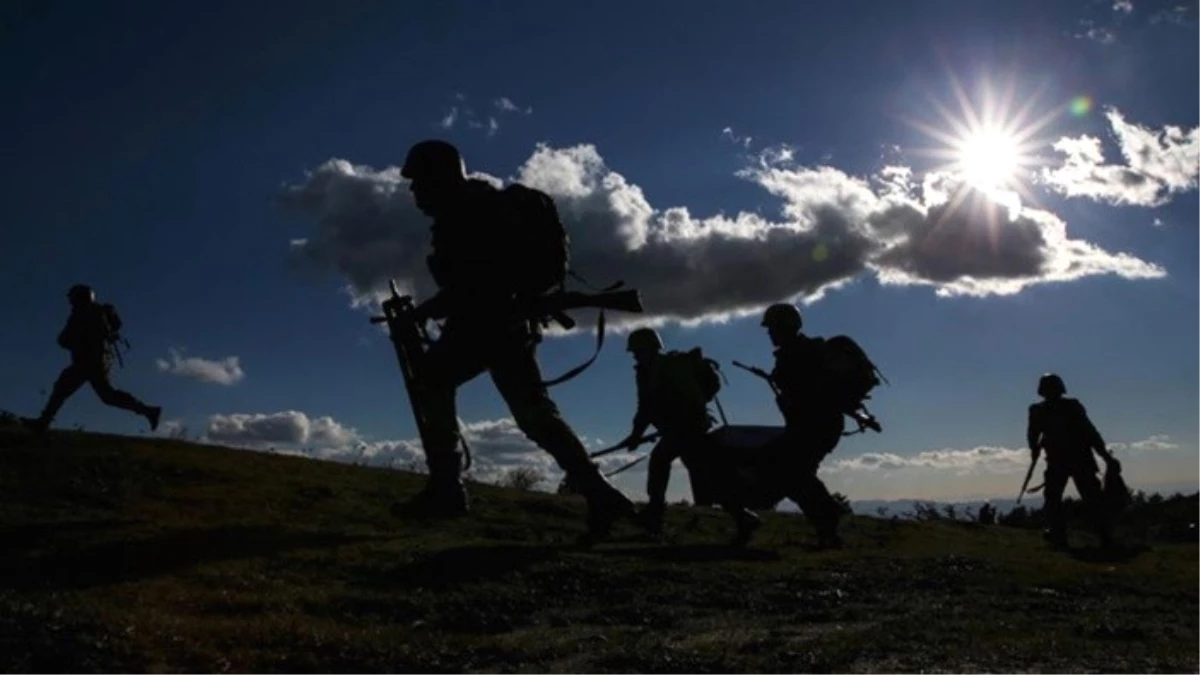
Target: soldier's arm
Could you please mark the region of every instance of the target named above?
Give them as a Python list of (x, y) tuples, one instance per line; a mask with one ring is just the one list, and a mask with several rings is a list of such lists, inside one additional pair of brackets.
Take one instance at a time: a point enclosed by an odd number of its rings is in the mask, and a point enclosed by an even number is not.
[(1088, 415), (1086, 409), (1081, 403), (1077, 402), (1078, 412), (1082, 420), (1089, 444), (1094, 452), (1099, 455), (1107, 462), (1112, 462), (1114, 458), (1107, 448), (1106, 442)]
[(1041, 435), (1040, 422), (1038, 414), (1038, 406), (1035, 404), (1029, 406), (1026, 437), (1027, 437), (1027, 445), (1030, 449), (1035, 460), (1040, 454), (1041, 449), (1040, 444)]
[(57, 337), (57, 343), (62, 349), (70, 350), (77, 341), (78, 325), (76, 315), (72, 313)]

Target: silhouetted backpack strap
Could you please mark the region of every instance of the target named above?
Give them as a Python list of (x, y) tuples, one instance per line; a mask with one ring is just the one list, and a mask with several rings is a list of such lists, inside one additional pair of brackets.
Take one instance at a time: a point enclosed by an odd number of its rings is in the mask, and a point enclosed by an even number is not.
[(100, 316), (103, 322), (104, 328), (104, 333), (106, 342), (112, 343), (120, 340), (120, 332), (123, 324), (119, 313), (113, 304), (109, 303), (100, 305)]
[(861, 408), (870, 395), (871, 391), (881, 383), (881, 373), (862, 348), (851, 337), (844, 335), (837, 335), (829, 338), (818, 338), (823, 357), (825, 374), (830, 395), (837, 408), (848, 414)]
[(536, 295), (564, 286), (570, 262), (570, 241), (552, 198), (543, 191), (515, 183), (507, 186), (501, 191), (501, 198), (508, 209), (512, 220), (515, 252), (520, 256), (521, 263), (518, 267), (516, 284), (519, 291), (532, 295)]
[(703, 400), (707, 403), (713, 401), (721, 388), (721, 376), (718, 362), (705, 356), (699, 346), (689, 351), (688, 355), (692, 363)]

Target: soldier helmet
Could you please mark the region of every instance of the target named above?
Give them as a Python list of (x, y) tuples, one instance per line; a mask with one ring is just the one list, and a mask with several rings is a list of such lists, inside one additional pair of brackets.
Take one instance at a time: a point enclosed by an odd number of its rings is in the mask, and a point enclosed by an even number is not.
[(1066, 391), (1065, 384), (1059, 375), (1051, 373), (1047, 373), (1040, 377), (1036, 394), (1044, 397), (1065, 395)]
[(458, 149), (447, 141), (435, 139), (418, 142), (410, 148), (401, 171), (401, 176), (411, 180), (428, 180), (444, 182), (466, 178), (465, 163)]
[(761, 325), (768, 328), (779, 327), (792, 332), (799, 332), (802, 326), (802, 320), (800, 312), (794, 305), (786, 303), (777, 303), (768, 307), (764, 313)]
[(84, 304), (94, 302), (95, 298), (94, 290), (89, 286), (85, 284), (74, 284), (68, 291), (67, 296), (72, 304)]
[(653, 328), (641, 328), (631, 332), (628, 337), (627, 342), (627, 351), (634, 353), (649, 351), (659, 351), (664, 348), (664, 344), (659, 334)]

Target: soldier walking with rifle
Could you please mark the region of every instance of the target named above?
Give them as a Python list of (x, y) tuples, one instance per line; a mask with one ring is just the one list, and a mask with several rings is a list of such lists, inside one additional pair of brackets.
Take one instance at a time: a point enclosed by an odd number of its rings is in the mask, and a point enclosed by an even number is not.
[(661, 533), (672, 462), (678, 458), (684, 459), (695, 493), (707, 486), (734, 520), (737, 530), (734, 545), (744, 545), (760, 523), (757, 516), (742, 506), (734, 490), (724, 490), (717, 484), (728, 479), (717, 474), (714, 451), (706, 434), (715, 422), (706, 406), (720, 389), (720, 378), (715, 366), (698, 350), (664, 352), (664, 345), (658, 333), (649, 327), (630, 332), (626, 347), (635, 359), (637, 409), (630, 434), (614, 447), (632, 450), (651, 439), (645, 435), (650, 426), (657, 428), (659, 440), (650, 453), (647, 483), (648, 506), (639, 513), (637, 519), (650, 533)]
[(1082, 403), (1074, 398), (1066, 397), (1065, 384), (1060, 376), (1051, 373), (1040, 377), (1036, 393), (1044, 399), (1029, 406), (1027, 430), (1027, 440), (1031, 453), (1031, 465), (1022, 488), (1023, 494), (1041, 453), (1045, 450), (1044, 511), (1049, 525), (1043, 535), (1047, 542), (1056, 547), (1067, 547), (1067, 539), (1062, 499), (1068, 479), (1073, 481), (1103, 546), (1112, 546), (1110, 519), (1093, 452), (1105, 461), (1107, 472), (1119, 477), (1121, 465), (1108, 450), (1102, 437), (1090, 419)]
[(121, 320), (113, 304), (96, 302), (95, 291), (85, 284), (76, 284), (69, 289), (67, 295), (71, 310), (68, 320), (57, 339), (58, 345), (71, 353), (71, 363), (61, 373), (55, 382), (50, 396), (38, 419), (24, 419), (25, 426), (36, 433), (44, 433), (67, 400), (86, 383), (90, 385), (104, 404), (134, 412), (146, 418), (152, 431), (157, 429), (162, 411), (160, 407), (147, 405), (129, 393), (115, 388), (111, 383), (110, 376), (113, 360), (121, 360), (119, 345), (124, 341), (120, 336)]
[[(517, 183), (500, 190), (483, 180), (468, 179), (460, 152), (446, 141), (432, 140), (417, 143), (410, 149), (400, 175), (407, 178), (417, 207), (432, 219), (432, 253), (426, 261), (439, 292), (417, 307), (396, 306), (398, 301), (411, 302), (408, 298), (394, 298), (386, 309), (406, 376), (429, 471), (427, 485), (413, 501), (396, 507), (395, 512), (448, 517), (468, 512), (470, 502), (460, 476), (465, 466), (456, 409), (456, 389), (486, 370), (507, 404), (518, 427), (537, 445), (551, 454), (588, 501), (588, 541), (604, 536), (618, 518), (634, 515), (633, 503), (603, 477), (549, 395), (535, 356), (542, 329), (551, 318), (568, 326), (572, 323), (562, 310), (580, 306), (606, 306), (627, 311), (642, 311), (635, 291), (590, 295), (562, 291), (569, 257), (568, 240), (550, 196)], [(399, 320), (422, 328), (427, 320), (443, 320), (440, 338), (422, 351), (421, 340), (398, 339)]]
[(819, 547), (840, 548), (843, 542), (837, 532), (841, 509), (817, 474), (821, 461), (834, 450), (845, 432), (844, 415), (858, 421), (860, 431), (867, 428), (880, 431), (881, 427), (862, 405), (870, 389), (878, 383), (877, 370), (853, 340), (843, 335), (828, 339), (810, 337), (802, 333), (802, 316), (794, 305), (781, 303), (767, 307), (762, 322), (775, 349), (775, 365), (770, 373), (735, 362), (739, 366), (765, 379), (771, 386), (786, 426), (784, 437), (761, 452), (754, 468), (755, 488), (770, 495), (782, 495), (796, 503), (817, 529)]

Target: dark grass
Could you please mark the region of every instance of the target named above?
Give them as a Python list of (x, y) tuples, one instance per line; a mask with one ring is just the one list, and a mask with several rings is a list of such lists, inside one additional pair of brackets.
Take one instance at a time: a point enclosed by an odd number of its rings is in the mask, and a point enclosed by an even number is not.
[(630, 525), (619, 525), (613, 540), (587, 550), (573, 544), (583, 525), (581, 499), (472, 485), (473, 516), (439, 523), (402, 520), (388, 514), (392, 502), (415, 494), (424, 478), (410, 474), (168, 441), (58, 431), (41, 447), (24, 433), (0, 431), (0, 667), (6, 671), (417, 672), (829, 672), (1198, 672), (1198, 570), (1196, 545), (1136, 541), (1115, 554), (1102, 554), (1087, 533), (1073, 533), (1071, 552), (1046, 549), (1036, 531), (948, 522), (923, 523), (854, 517), (844, 527), (845, 550), (820, 552), (803, 517), (770, 514), (751, 547), (741, 551), (724, 545), (732, 530), (723, 515), (706, 509), (673, 509), (668, 518), (669, 542), (649, 541)]

